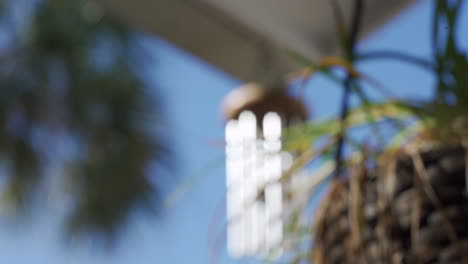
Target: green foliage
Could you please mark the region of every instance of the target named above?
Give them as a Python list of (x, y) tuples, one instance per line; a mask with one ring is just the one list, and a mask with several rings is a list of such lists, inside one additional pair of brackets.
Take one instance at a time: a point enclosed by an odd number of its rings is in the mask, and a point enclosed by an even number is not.
[[(398, 102), (385, 102), (383, 103), (370, 103), (361, 105), (351, 110), (347, 118), (347, 128), (350, 130), (357, 128), (368, 126), (370, 122), (377, 122), (375, 123), (391, 121), (396, 122), (401, 121), (401, 122), (410, 120), (415, 117), (414, 110), (406, 105)], [(301, 151), (308, 148), (318, 140), (328, 137), (332, 137), (337, 135), (341, 129), (339, 120), (335, 118), (332, 118), (324, 121), (312, 121), (308, 123), (298, 125), (288, 129), (284, 134), (285, 149), (292, 151)]]
[[(0, 83), (2, 87), (0, 94), (0, 146), (1, 158), (6, 161), (9, 180), (6, 187), (5, 198), (21, 211), (27, 210), (30, 200), (35, 198), (41, 182), (50, 176), (44, 172), (53, 167), (60, 172), (71, 202), (71, 208), (67, 225), (71, 234), (94, 232), (112, 236), (120, 229), (134, 210), (140, 208), (153, 208), (155, 196), (155, 189), (149, 171), (150, 163), (166, 161), (167, 153), (160, 131), (163, 125), (158, 103), (150, 93), (143, 69), (146, 65), (139, 55), (137, 34), (113, 20), (103, 16), (102, 10), (91, 1), (84, 2), (72, 0), (10, 1), (1, 1), (4, 12), (0, 25), (3, 34), (7, 35), (10, 42), (0, 49)], [(25, 16), (17, 19), (7, 11), (13, 8), (20, 9)], [(64, 145), (71, 146), (63, 153), (59, 147)]]
[[(352, 34), (359, 31), (354, 27), (346, 32), (338, 5), (332, 0), (339, 37), (343, 44), (342, 51), (344, 63), (323, 64), (323, 62), (315, 63), (300, 54), (288, 52), (289, 56), (304, 66), (307, 70), (303, 80), (311, 78), (316, 74), (322, 74), (343, 88), (345, 92), (341, 105), (341, 115), (324, 121), (315, 120), (305, 124), (298, 125), (287, 130), (284, 139), (286, 149), (300, 154), (297, 162), (293, 166), (294, 170), (300, 169), (320, 157), (330, 162), (329, 153), (335, 151), (335, 170), (333, 174), (338, 177), (352, 177), (364, 168), (369, 169), (394, 150), (412, 147), (418, 148), (424, 143), (439, 144), (450, 143), (467, 144), (468, 136), (468, 54), (457, 45), (457, 23), (463, 1), (435, 0), (434, 5), (433, 30), (433, 62), (394, 51), (381, 51), (366, 53), (358, 53), (353, 49), (354, 43), (349, 43), (353, 38)], [(405, 61), (430, 71), (436, 77), (436, 89), (431, 99), (425, 102), (405, 101), (391, 98), (379, 103), (371, 101), (362, 87), (365, 77), (357, 68), (357, 64), (368, 59), (390, 59)], [(292, 230), (298, 227), (298, 218), (307, 217), (303, 209), (298, 212), (288, 228), (287, 236), (298, 237)], [(293, 256), (291, 263), (297, 263), (310, 258), (310, 249), (307, 254), (297, 249), (290, 252)], [(392, 134), (385, 134), (385, 138), (391, 138), (382, 144), (380, 127), (393, 126)], [(349, 110), (348, 101), (352, 94), (360, 100), (361, 105)], [(347, 74), (344, 78), (334, 75), (332, 69), (337, 66), (343, 67)], [(368, 137), (358, 138), (353, 132), (358, 129), (366, 129)], [(341, 149), (346, 147), (352, 150), (341, 158)], [(355, 0), (356, 7), (362, 7), (363, 0)], [(319, 147), (319, 143), (329, 142), (324, 149)], [(359, 19), (354, 18), (353, 26), (359, 25)], [(368, 144), (373, 139), (379, 144)], [(300, 193), (299, 195), (314, 195), (310, 193)], [(283, 177), (291, 175), (289, 170)], [(339, 166), (344, 166), (345, 170), (341, 171)], [(363, 15), (356, 11), (355, 16)], [(316, 178), (319, 170), (314, 171)]]
[(465, 115), (468, 108), (468, 76), (467, 72), (468, 66), (468, 59), (466, 51), (460, 49), (457, 42), (457, 29), (461, 6), (464, 1), (445, 1), (437, 0), (435, 4), (433, 27), (433, 52), (437, 67), (436, 68), (437, 84), (436, 88), (435, 101), (430, 103), (429, 107), (439, 123), (438, 127), (450, 127), (455, 118)]
[[(325, 135), (331, 136), (339, 134), (341, 130), (353, 129), (358, 125), (369, 125), (373, 126), (389, 118), (403, 119), (417, 118), (424, 128), (431, 131), (433, 137), (442, 140), (440, 136), (450, 135), (453, 131), (453, 124), (457, 118), (466, 116), (468, 107), (468, 76), (466, 72), (468, 65), (468, 58), (466, 52), (458, 47), (456, 39), (456, 33), (459, 11), (463, 1), (459, 0), (455, 1), (437, 0), (434, 4), (433, 31), (434, 63), (402, 53), (391, 51), (365, 53), (361, 54), (357, 53), (349, 54), (349, 43), (343, 42), (343, 51), (347, 58), (354, 58), (347, 62), (352, 65), (367, 59), (392, 58), (414, 64), (430, 71), (436, 76), (437, 83), (436, 90), (432, 100), (425, 102), (413, 102), (391, 99), (384, 104), (371, 102), (359, 83), (366, 81), (361, 73), (353, 66), (344, 66), (349, 75), (356, 75), (357, 81), (352, 84), (352, 94), (356, 95), (361, 101), (362, 105), (346, 114), (344, 119), (339, 117), (321, 122), (316, 121), (290, 129), (286, 136), (286, 141), (289, 149), (298, 149), (303, 150)], [(311, 78), (315, 73), (324, 75), (336, 84), (345, 85), (346, 81), (333, 74), (332, 67), (343, 66), (339, 64), (323, 65), (323, 63), (315, 63), (304, 56), (292, 51), (288, 51), (289, 56), (306, 67), (314, 69), (310, 75), (304, 77)], [(336, 17), (339, 39), (351, 39), (344, 30), (343, 19), (340, 17)], [(336, 15), (341, 14), (338, 5), (332, 1), (336, 5), (332, 5)], [(408, 131), (399, 122), (401, 132)], [(413, 129), (419, 125), (412, 125)]]

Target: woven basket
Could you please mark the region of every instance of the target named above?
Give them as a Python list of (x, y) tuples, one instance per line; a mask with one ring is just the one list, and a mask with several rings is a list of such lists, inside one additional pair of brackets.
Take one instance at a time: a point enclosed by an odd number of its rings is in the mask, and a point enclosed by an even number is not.
[(322, 202), (317, 219), (314, 237), (313, 264), (367, 263), (468, 263), (468, 201), (466, 193), (466, 150), (459, 146), (439, 148), (413, 155), (405, 155), (376, 172), (363, 171), (346, 180), (334, 183), (328, 195)]

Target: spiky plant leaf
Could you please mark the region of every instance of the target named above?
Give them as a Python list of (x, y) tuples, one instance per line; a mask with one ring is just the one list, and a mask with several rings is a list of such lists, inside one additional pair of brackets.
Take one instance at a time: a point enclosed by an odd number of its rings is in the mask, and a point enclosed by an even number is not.
[[(400, 102), (387, 102), (385, 103), (373, 103), (366, 105), (359, 106), (350, 111), (347, 121), (348, 129), (358, 128), (357, 127), (369, 125), (369, 116), (371, 116), (373, 120), (372, 121), (377, 123), (391, 119), (392, 120), (407, 120), (415, 117), (415, 108)], [(323, 121), (313, 121), (308, 123), (295, 126), (287, 130), (284, 137), (285, 147), (288, 150), (300, 151), (308, 148), (319, 139), (323, 139), (323, 137), (332, 136), (336, 135), (340, 129), (340, 121), (335, 118)]]

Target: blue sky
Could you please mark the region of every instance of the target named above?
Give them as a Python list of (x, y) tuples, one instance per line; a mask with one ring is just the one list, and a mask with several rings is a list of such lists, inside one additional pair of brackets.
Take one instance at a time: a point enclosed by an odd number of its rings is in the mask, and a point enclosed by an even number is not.
[[(52, 205), (43, 208), (26, 224), (13, 229), (0, 226), (0, 263), (28, 264), (33, 263), (62, 264), (113, 263), (117, 264), (144, 263), (202, 264), (209, 263), (210, 251), (207, 244), (207, 239), (213, 230), (208, 227), (214, 222), (218, 224), (215, 234), (222, 232), (223, 212), (218, 213), (224, 201), (224, 170), (222, 161), (223, 149), (216, 143), (223, 139), (223, 122), (219, 114), (219, 104), (225, 94), (241, 83), (212, 67), (163, 41), (157, 40), (154, 50), (157, 60), (154, 70), (154, 78), (163, 95), (167, 115), (170, 119), (171, 142), (178, 158), (178, 173), (180, 181), (195, 174), (208, 164), (212, 163), (217, 164), (216, 168), (204, 173), (204, 177), (197, 181), (179, 201), (165, 211), (159, 219), (136, 216), (114, 252), (104, 252), (94, 249), (92, 245), (86, 244), (71, 248), (63, 247), (57, 228), (59, 224)], [(383, 27), (380, 31), (363, 41), (359, 47), (362, 50), (386, 49), (403, 51), (426, 58), (430, 55), (429, 37), (430, 1), (423, 1)], [(433, 81), (428, 73), (410, 66), (395, 61), (380, 61), (362, 64), (360, 69), (383, 83), (396, 94), (413, 98), (427, 97), (431, 93)], [(307, 88), (304, 99), (311, 107), (316, 117), (328, 116), (337, 112), (340, 88), (319, 77), (314, 79)], [(242, 263), (227, 258), (224, 250), (219, 263)], [(461, 25), (468, 25), (468, 17), (465, 12)], [(461, 33), (465, 37), (468, 32), (465, 26)], [(467, 47), (467, 40), (462, 40), (463, 46)]]

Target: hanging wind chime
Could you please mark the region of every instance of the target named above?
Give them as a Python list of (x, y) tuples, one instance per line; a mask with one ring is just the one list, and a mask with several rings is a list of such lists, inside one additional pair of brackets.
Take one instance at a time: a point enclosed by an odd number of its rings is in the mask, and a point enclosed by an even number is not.
[(293, 161), (293, 154), (282, 150), (281, 136), (284, 128), (296, 123), (303, 122), (307, 117), (307, 110), (303, 103), (288, 94), (285, 89), (266, 89), (256, 84), (247, 84), (229, 93), (224, 100), (222, 109), (227, 120), (225, 129), (226, 151), (226, 185), (227, 231), (227, 247), (229, 255), (233, 257), (263, 256), (278, 248), (283, 238), (283, 216), (285, 209), (285, 186), (280, 179), (285, 170), (289, 169)]

